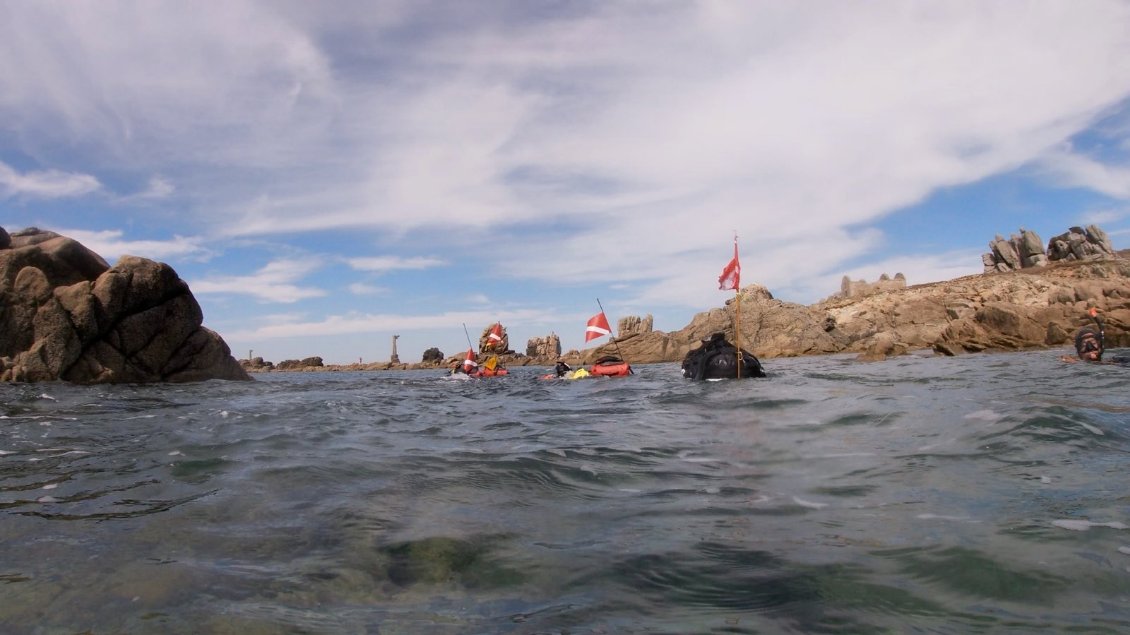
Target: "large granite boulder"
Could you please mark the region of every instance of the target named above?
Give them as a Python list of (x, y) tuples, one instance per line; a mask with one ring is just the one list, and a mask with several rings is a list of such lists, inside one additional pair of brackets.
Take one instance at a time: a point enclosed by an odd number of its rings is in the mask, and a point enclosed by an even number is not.
[(1107, 234), (1096, 225), (1089, 225), (1085, 228), (1072, 227), (1065, 233), (1052, 238), (1049, 242), (1045, 254), (1040, 237), (1033, 232), (1022, 229), (1020, 235), (1012, 235), (1007, 241), (998, 235), (989, 244), (990, 252), (982, 255), (982, 259), (985, 273), (1001, 272), (1045, 266), (1051, 262), (1061, 261), (1106, 259), (1117, 257)]
[(998, 235), (989, 244), (990, 252), (982, 255), (982, 261), (985, 273), (1011, 271), (1025, 268), (1046, 266), (1050, 259), (1044, 252), (1041, 239), (1036, 233), (1022, 228), (1019, 235), (1012, 235), (1007, 241)]
[(528, 357), (533, 358), (547, 362), (553, 362), (562, 355), (562, 349), (559, 336), (552, 332), (551, 334), (544, 337), (537, 337), (531, 338), (527, 341), (526, 354)]
[(1088, 260), (1109, 258), (1115, 256), (1114, 250), (1107, 234), (1100, 228), (1095, 225), (1090, 225), (1085, 228), (1075, 227), (1070, 228), (1068, 232), (1052, 238), (1048, 245), (1048, 259), (1052, 261), (1065, 260)]
[(41, 381), (64, 380), (78, 383), (173, 382), (215, 379), (250, 380), (219, 335), (202, 326), (202, 311), (185, 282), (166, 264), (131, 256), (122, 257), (112, 268), (99, 256), (72, 239), (47, 231), (32, 228), (0, 237), (0, 267), (0, 381)]

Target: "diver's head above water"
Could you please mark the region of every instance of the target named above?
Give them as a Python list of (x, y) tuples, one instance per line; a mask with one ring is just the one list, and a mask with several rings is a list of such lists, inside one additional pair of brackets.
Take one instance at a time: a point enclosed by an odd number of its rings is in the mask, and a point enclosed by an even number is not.
[(1100, 361), (1103, 353), (1103, 345), (1101, 335), (1090, 327), (1084, 327), (1079, 330), (1075, 337), (1075, 348), (1079, 359), (1089, 361)]

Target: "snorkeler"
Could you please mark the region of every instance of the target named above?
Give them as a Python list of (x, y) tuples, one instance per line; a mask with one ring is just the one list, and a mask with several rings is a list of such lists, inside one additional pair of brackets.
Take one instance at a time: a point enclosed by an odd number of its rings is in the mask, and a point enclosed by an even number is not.
[(1062, 361), (1073, 363), (1079, 361), (1084, 361), (1092, 363), (1100, 363), (1126, 365), (1130, 364), (1130, 357), (1122, 355), (1112, 357), (1110, 360), (1104, 362), (1102, 358), (1105, 350), (1105, 322), (1096, 309), (1092, 307), (1089, 311), (1090, 317), (1094, 320), (1096, 327), (1084, 326), (1075, 334), (1074, 343), (1077, 357), (1066, 355), (1060, 357)]

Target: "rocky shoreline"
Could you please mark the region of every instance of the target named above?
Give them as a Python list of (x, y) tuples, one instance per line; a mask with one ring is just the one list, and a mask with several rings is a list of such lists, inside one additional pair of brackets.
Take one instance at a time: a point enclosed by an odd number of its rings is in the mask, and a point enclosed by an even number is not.
[[(1105, 318), (1108, 348), (1130, 345), (1130, 260), (1126, 252), (1114, 252), (1103, 230), (1091, 225), (1054, 237), (1041, 258), (1039, 237), (1025, 231), (1007, 241), (997, 236), (984, 258), (985, 272), (948, 281), (907, 286), (901, 273), (873, 284), (845, 280), (840, 294), (808, 306), (776, 300), (768, 289), (757, 284), (745, 287), (721, 307), (696, 314), (684, 328), (670, 333), (652, 329), (652, 316), (626, 316), (617, 321), (616, 340), (585, 351), (561, 353), (556, 335), (529, 340), (525, 355), (511, 351), (504, 332), (500, 342), (491, 342), (484, 331), (479, 350), (493, 343), (504, 366), (552, 366), (557, 359), (585, 366), (606, 355), (621, 355), (632, 364), (679, 362), (710, 335), (721, 331), (760, 358), (855, 352), (860, 360), (879, 360), (926, 348), (943, 355), (1067, 346), (1077, 329), (1089, 322), (1087, 311), (1095, 307)], [(33, 228), (10, 234), (0, 227), (0, 381), (23, 382), (62, 380), (81, 383), (196, 381), (214, 378), (244, 380), (258, 372), (367, 371), (451, 368), (463, 355), (445, 358), (437, 349), (429, 349), (420, 363), (382, 362), (327, 366), (317, 357), (272, 364), (259, 358), (236, 361), (220, 335), (202, 326), (203, 313), (184, 281), (166, 264), (125, 255), (111, 268), (101, 257), (70, 238)], [(740, 333), (734, 338), (735, 318), (740, 310)]]
[[(615, 347), (610, 343), (585, 351), (570, 351), (560, 356), (572, 365), (589, 364), (598, 357), (620, 353), (633, 364), (679, 362), (704, 339), (719, 331), (732, 335), (735, 313), (740, 308), (742, 346), (762, 359), (822, 354), (855, 353), (860, 361), (880, 360), (924, 349), (946, 356), (987, 351), (1015, 351), (1068, 346), (1078, 328), (1089, 323), (1087, 310), (1095, 306), (1105, 318), (1107, 347), (1130, 346), (1130, 252), (1120, 252), (1084, 260), (1063, 260), (1036, 267), (971, 275), (952, 280), (883, 290), (862, 297), (832, 298), (807, 306), (777, 300), (761, 285), (748, 285), (721, 307), (696, 314), (686, 327), (674, 332), (652, 331), (650, 316), (620, 318)], [(376, 363), (292, 368), (299, 371), (362, 371), (431, 369), (444, 368), (459, 358), (450, 358), (443, 363), (411, 364)], [(514, 355), (499, 356), (507, 366), (552, 366), (557, 357)], [(246, 364), (249, 372), (266, 372)]]

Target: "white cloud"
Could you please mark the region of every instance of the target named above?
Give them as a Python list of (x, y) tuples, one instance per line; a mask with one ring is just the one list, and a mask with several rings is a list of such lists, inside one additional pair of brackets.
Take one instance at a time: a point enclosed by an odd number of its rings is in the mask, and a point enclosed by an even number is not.
[(124, 240), (122, 230), (91, 231), (75, 229), (59, 229), (57, 233), (70, 237), (112, 262), (124, 255), (133, 255), (159, 261), (174, 258), (181, 258), (194, 256), (205, 257), (208, 253), (201, 238), (176, 236), (172, 239), (164, 241), (152, 240)]
[(353, 283), (348, 286), (350, 292), (355, 295), (374, 295), (388, 292), (387, 288), (377, 286), (364, 283)]
[(312, 260), (278, 260), (270, 263), (252, 275), (244, 276), (218, 276), (197, 280), (190, 283), (190, 287), (195, 294), (221, 294), (248, 295), (267, 302), (290, 303), (305, 299), (326, 296), (326, 291), (317, 288), (297, 286), (294, 282), (301, 279), (320, 267), (320, 263)]
[(1081, 187), (1090, 189), (1118, 199), (1130, 200), (1130, 166), (1105, 163), (1072, 151), (1067, 147), (1046, 154), (1039, 162), (1041, 168), (1063, 185), (1071, 187)]
[(348, 264), (356, 270), (381, 273), (396, 270), (420, 270), (445, 265), (445, 261), (437, 258), (425, 257), (402, 258), (395, 256), (383, 256), (379, 257), (363, 257), (348, 259)]
[[(839, 264), (871, 254), (884, 238), (861, 228), (944, 187), (974, 182), (1036, 161), (1072, 184), (1124, 198), (1130, 195), (1128, 169), (1065, 151), (1063, 144), (1130, 95), (1130, 6), (1123, 2), (960, 3), (899, 1), (810, 5), (785, 3), (599, 3), (506, 16), (503, 5), (391, 3), (339, 3), (331, 13), (299, 4), (231, 2), (206, 12), (172, 5), (16, 3), (0, 29), (0, 116), (19, 135), (10, 141), (22, 156), (59, 157), (133, 174), (162, 174), (146, 192), (191, 201), (193, 220), (217, 235), (290, 239), (328, 229), (352, 228), (398, 236), (427, 231), (433, 245), (490, 247), (494, 273), (561, 283), (625, 283), (636, 303), (716, 304), (710, 283), (726, 261), (731, 231), (741, 234), (746, 278), (777, 288), (806, 289), (820, 297), (838, 288)], [(296, 277), (264, 270), (255, 276), (207, 279), (193, 286), (291, 302), (323, 291), (295, 286)], [(432, 256), (350, 260), (358, 271), (440, 267)], [(79, 192), (99, 182), (45, 172)]]
[(97, 178), (90, 175), (56, 170), (30, 171), (20, 173), (7, 164), (0, 162), (0, 197), (18, 197), (42, 199), (52, 199), (85, 196), (102, 188)]
[(167, 179), (159, 176), (153, 176), (149, 180), (145, 189), (139, 191), (119, 198), (120, 202), (132, 202), (150, 200), (157, 200), (164, 199), (172, 195), (176, 190), (175, 186)]
[(1080, 220), (1080, 224), (1085, 225), (1093, 224), (1102, 226), (1103, 225), (1119, 221), (1130, 216), (1130, 209), (1103, 209), (1099, 210), (1094, 210), (1084, 213)]
[[(754, 3), (721, 11), (714, 4), (650, 7), (642, 13), (629, 5), (610, 5), (579, 19), (530, 23), (513, 30), (499, 23), (469, 21), (465, 29), (423, 35), (420, 47), (397, 52), (404, 68), (437, 70), (388, 89), (354, 83), (367, 78), (342, 76), (336, 85), (351, 105), (374, 113), (350, 132), (381, 142), (351, 146), (359, 169), (317, 205), (304, 195), (280, 192), (229, 226), (234, 233), (284, 232), (332, 227), (434, 228), (443, 236), (473, 226), (487, 233), (567, 222), (568, 234), (536, 233), (497, 252), (497, 272), (567, 282), (618, 279), (655, 283), (644, 298), (691, 301), (679, 276), (702, 278), (714, 266), (701, 259), (737, 230), (765, 262), (789, 261), (790, 274), (776, 279), (783, 284), (827, 270), (833, 257), (860, 257), (869, 242), (843, 239), (846, 231), (916, 202), (942, 187), (973, 182), (1040, 158), (1130, 91), (1130, 47), (1123, 32), (1128, 7), (1101, 3), (1068, 9), (1056, 3), (1033, 4), (1020, 20), (1010, 6), (939, 3), (834, 5), (818, 12), (774, 4)], [(816, 258), (795, 259), (799, 243), (833, 248)], [(1120, 174), (1109, 174), (1105, 190), (1114, 191)]]
[(451, 312), (429, 315), (367, 314), (354, 312), (341, 315), (331, 315), (321, 320), (272, 323), (249, 329), (226, 332), (224, 337), (232, 339), (250, 340), (337, 335), (353, 335), (391, 331), (395, 332), (428, 331), (436, 329), (458, 330), (461, 324), (490, 324), (496, 321), (522, 323), (545, 322), (558, 317), (539, 310), (514, 310), (498, 314), (480, 311)]

